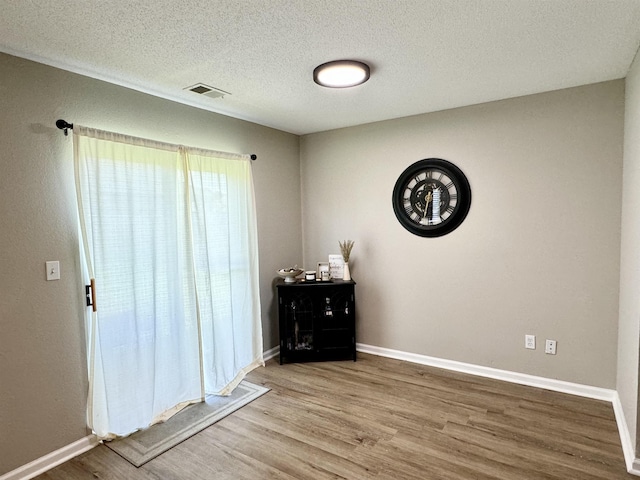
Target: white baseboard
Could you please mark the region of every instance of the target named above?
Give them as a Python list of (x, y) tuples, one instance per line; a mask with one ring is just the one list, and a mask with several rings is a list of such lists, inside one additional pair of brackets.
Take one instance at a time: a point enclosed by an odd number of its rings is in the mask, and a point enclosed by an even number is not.
[(615, 397), (612, 403), (615, 414), (618, 429), (622, 445), (627, 471), (632, 474), (640, 476), (640, 459), (636, 458), (630, 433), (628, 429), (627, 424), (621, 402), (618, 393), (616, 392)]
[(0, 480), (27, 480), (35, 477), (95, 447), (100, 443), (95, 435), (90, 435), (79, 440), (46, 455), (1, 476)]
[(279, 346), (276, 346), (264, 352), (263, 353), (263, 358), (265, 362), (279, 355)]
[(357, 344), (357, 350), (364, 353), (387, 357), (464, 373), (525, 385), (601, 400), (612, 402), (616, 393), (615, 390), (601, 388), (530, 375), (471, 364), (418, 354), (411, 353), (363, 344)]
[(622, 406), (617, 391), (541, 377), (471, 364), (405, 352), (363, 344), (357, 344), (356, 349), (361, 352), (435, 367), (529, 386), (600, 400), (611, 402), (613, 407), (628, 473), (640, 476), (640, 459), (636, 458), (631, 439), (624, 416)]

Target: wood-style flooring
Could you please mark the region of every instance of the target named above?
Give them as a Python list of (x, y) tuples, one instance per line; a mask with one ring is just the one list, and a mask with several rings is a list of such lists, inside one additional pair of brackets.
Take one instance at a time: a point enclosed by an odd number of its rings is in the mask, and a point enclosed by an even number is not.
[(358, 361), (279, 365), (274, 359), (249, 374), (248, 380), (271, 388), (270, 392), (138, 469), (102, 445), (37, 477), (42, 480), (124, 479), (130, 480), (225, 479), (343, 479), (408, 480), (525, 479), (607, 479), (637, 479), (627, 473), (612, 407), (610, 403), (457, 373), (376, 356), (358, 354)]

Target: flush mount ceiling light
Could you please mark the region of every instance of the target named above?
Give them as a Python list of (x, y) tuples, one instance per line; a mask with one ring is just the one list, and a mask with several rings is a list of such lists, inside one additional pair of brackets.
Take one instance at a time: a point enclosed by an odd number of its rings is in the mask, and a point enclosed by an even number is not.
[(361, 62), (349, 60), (339, 60), (322, 64), (315, 68), (313, 74), (314, 82), (324, 87), (335, 88), (345, 88), (359, 85), (367, 81), (370, 76), (370, 70), (369, 66)]

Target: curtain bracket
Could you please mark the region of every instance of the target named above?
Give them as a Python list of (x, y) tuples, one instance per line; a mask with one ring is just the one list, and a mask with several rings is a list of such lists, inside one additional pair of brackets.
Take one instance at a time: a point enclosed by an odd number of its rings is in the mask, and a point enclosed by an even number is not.
[(95, 279), (91, 279), (89, 285), (85, 285), (86, 306), (89, 307), (90, 305), (95, 313), (96, 309), (95, 284)]

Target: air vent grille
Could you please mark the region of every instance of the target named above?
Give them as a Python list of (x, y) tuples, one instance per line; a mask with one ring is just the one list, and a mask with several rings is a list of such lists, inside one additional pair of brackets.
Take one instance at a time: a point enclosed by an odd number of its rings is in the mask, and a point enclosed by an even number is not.
[(226, 95), (231, 95), (230, 93), (220, 89), (201, 83), (185, 88), (185, 89), (198, 94), (206, 96), (210, 98), (222, 98)]

